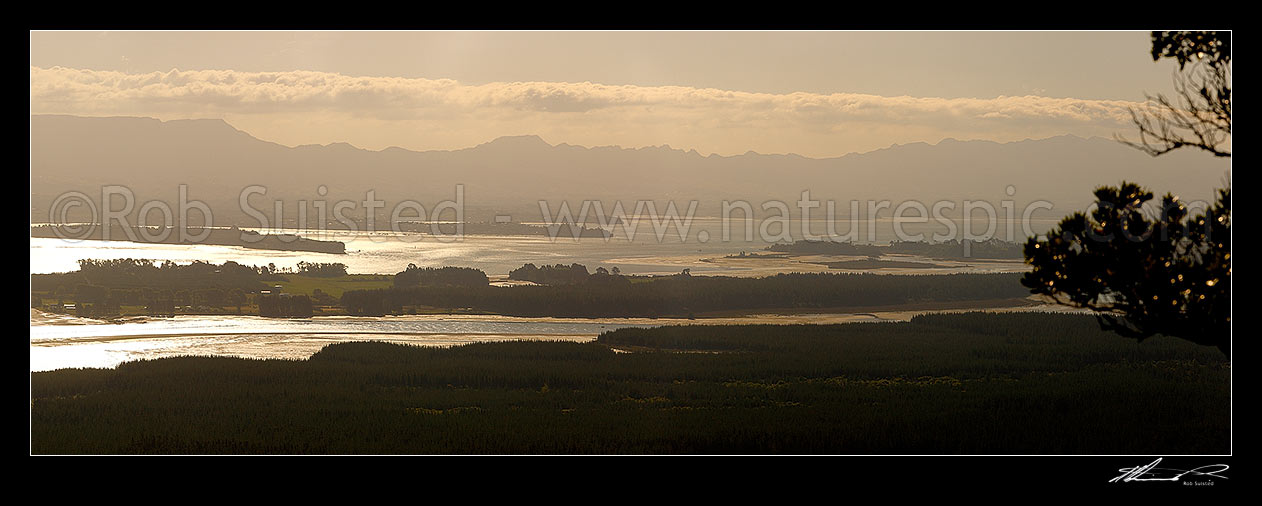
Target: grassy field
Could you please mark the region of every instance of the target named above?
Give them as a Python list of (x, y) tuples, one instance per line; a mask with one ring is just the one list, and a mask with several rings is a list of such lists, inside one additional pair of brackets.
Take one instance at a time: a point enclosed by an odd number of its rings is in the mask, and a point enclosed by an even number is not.
[(510, 342), (437, 349), (377, 343), (337, 343), (304, 361), (187, 357), (124, 364), (114, 370), (65, 370), (32, 374), (31, 440), (33, 453), (666, 453), (1201, 454), (1230, 452), (1230, 364), (1216, 350), (1162, 337), (1139, 343), (1100, 331), (1090, 317), (1034, 313), (966, 314), (923, 315), (910, 322), (827, 325), (687, 326), (616, 330), (591, 343)]

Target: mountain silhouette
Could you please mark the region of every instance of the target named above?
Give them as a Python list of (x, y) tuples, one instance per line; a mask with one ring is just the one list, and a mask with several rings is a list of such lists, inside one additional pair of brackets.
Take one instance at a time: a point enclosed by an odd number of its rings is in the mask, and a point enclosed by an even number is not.
[[(176, 200), (179, 184), (188, 184), (189, 197), (218, 206), (236, 207), (241, 190), (253, 184), (267, 187), (266, 199), (362, 199), (368, 189), (387, 201), (414, 199), (427, 205), (454, 197), (455, 185), (464, 184), (466, 206), (538, 208), (538, 200), (620, 199), (633, 208), (635, 199), (673, 199), (683, 208), (689, 199), (699, 199), (710, 212), (717, 212), (722, 200), (749, 200), (756, 209), (766, 199), (783, 199), (792, 209), (804, 189), (815, 199), (836, 201), (837, 210), (848, 209), (850, 200), (891, 200), (894, 207), (903, 200), (940, 201), (984, 200), (1051, 201), (1058, 210), (1077, 210), (1089, 204), (1094, 187), (1131, 179), (1159, 192), (1172, 191), (1187, 200), (1208, 199), (1227, 177), (1230, 162), (1189, 152), (1154, 158), (1108, 139), (1064, 136), (1014, 142), (945, 139), (933, 144), (918, 142), (830, 158), (811, 158), (793, 154), (702, 155), (698, 152), (664, 146), (633, 148), (552, 144), (535, 135), (501, 137), (466, 149), (417, 151), (394, 147), (374, 151), (342, 143), (290, 147), (256, 138), (221, 120), (159, 120), (150, 118), (31, 115), (31, 164), (32, 220), (42, 221), (56, 196), (71, 189), (98, 196), (102, 185), (127, 185), (141, 199)], [(315, 193), (322, 184), (329, 191), (325, 197)], [(1016, 188), (1013, 197), (1006, 193), (1009, 184)]]

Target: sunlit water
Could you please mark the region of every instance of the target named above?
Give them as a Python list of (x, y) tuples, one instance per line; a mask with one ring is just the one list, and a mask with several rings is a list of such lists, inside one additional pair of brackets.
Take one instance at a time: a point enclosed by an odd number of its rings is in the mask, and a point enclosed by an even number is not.
[(182, 316), (118, 323), (48, 314), (32, 309), (31, 326), (31, 371), (37, 371), (73, 367), (113, 367), (124, 361), (182, 355), (199, 355), (297, 359), (307, 358), (328, 344), (351, 341), (382, 341), (429, 346), (445, 346), (505, 340), (545, 340), (590, 341), (603, 331), (630, 326), (652, 326), (652, 320), (635, 321), (498, 317), (493, 316), (415, 316), (378, 318), (324, 317), (298, 320), (274, 319), (246, 316)]
[[(339, 240), (346, 243), (347, 255), (306, 252), (257, 250), (233, 246), (148, 244), (119, 241), (76, 241), (48, 238), (31, 238), (31, 273), (69, 272), (77, 269), (79, 260), (137, 258), (184, 263), (201, 260), (217, 263), (233, 261), (246, 265), (274, 264), (279, 268), (294, 268), (300, 261), (345, 263), (352, 274), (395, 274), (411, 263), (420, 266), (453, 266), (477, 268), (492, 276), (502, 276), (528, 262), (537, 264), (580, 263), (594, 270), (596, 266), (615, 267), (628, 274), (673, 274), (689, 268), (693, 274), (763, 275), (768, 273), (826, 271), (826, 267), (798, 261), (782, 262), (763, 260), (756, 263), (727, 261), (723, 257), (744, 251), (757, 252), (768, 246), (766, 242), (722, 241), (722, 230), (716, 229), (706, 243), (692, 237), (684, 242), (670, 232), (659, 242), (654, 234), (637, 234), (632, 241), (621, 235), (609, 239), (535, 236), (465, 236), (456, 240), (442, 241), (431, 235), (406, 233), (340, 233), (330, 236), (313, 231), (298, 231), (304, 237)], [(954, 262), (953, 270), (937, 272), (1002, 272), (1022, 269), (1020, 262), (997, 263), (982, 261)], [(880, 273), (897, 273), (881, 269)]]
[[(578, 319), (440, 315), (375, 318), (323, 317), (301, 320), (283, 320), (241, 316), (183, 316), (126, 323), (110, 323), (31, 311), (31, 371), (76, 367), (113, 367), (125, 361), (183, 355), (202, 355), (297, 359), (307, 358), (326, 345), (338, 342), (371, 340), (431, 346), (445, 346), (501, 340), (551, 340), (588, 341), (607, 330), (629, 326), (700, 323), (829, 323), (909, 318), (911, 313), (792, 315), (766, 315), (698, 321), (663, 319)], [(533, 236), (466, 236), (454, 242), (416, 234), (372, 233), (340, 234), (331, 238), (347, 242), (347, 255), (249, 249), (229, 246), (148, 244), (113, 241), (72, 241), (31, 238), (31, 273), (77, 271), (79, 259), (139, 258), (184, 263), (199, 260), (294, 268), (298, 262), (342, 262), (354, 274), (394, 274), (412, 263), (422, 266), (457, 266), (477, 268), (498, 279), (527, 262), (539, 264), (571, 263), (618, 268), (629, 274), (673, 274), (689, 268), (694, 274), (760, 276), (783, 272), (829, 272), (826, 266), (809, 263), (814, 259), (724, 259), (725, 255), (763, 249), (767, 243), (719, 240), (722, 232), (716, 228), (709, 243), (670, 235), (660, 242), (650, 233), (630, 241), (620, 236), (609, 239)], [(885, 273), (1015, 272), (1026, 268), (1021, 262), (955, 261), (921, 260), (949, 267), (944, 269), (882, 269), (871, 271)], [(320, 239), (330, 238), (308, 230), (299, 235)]]
[[(577, 241), (571, 238), (552, 240), (545, 236), (467, 236), (456, 242), (440, 242), (428, 236), (372, 236), (362, 235), (347, 241), (347, 254), (341, 255), (307, 252), (258, 250), (232, 246), (150, 244), (115, 241), (70, 241), (46, 238), (31, 238), (31, 273), (65, 272), (76, 270), (80, 259), (105, 259), (138, 258), (174, 261), (180, 263), (202, 260), (218, 263), (233, 261), (247, 265), (275, 264), (278, 268), (293, 267), (300, 261), (345, 263), (352, 274), (392, 274), (403, 270), (410, 262), (422, 266), (455, 266), (478, 268), (491, 275), (502, 275), (529, 262), (537, 264), (578, 263), (590, 266), (617, 266), (625, 273), (678, 273), (685, 267), (697, 272), (720, 269), (699, 262), (699, 258), (728, 255), (734, 251), (730, 246), (671, 243), (629, 242), (624, 239), (583, 238)], [(687, 262), (663, 258), (689, 254), (696, 257)]]
[(319, 317), (307, 319), (275, 319), (247, 316), (178, 316), (170, 318), (143, 318), (138, 321), (116, 323), (51, 314), (31, 309), (31, 371), (81, 367), (108, 368), (127, 361), (185, 355), (228, 356), (259, 358), (305, 359), (329, 344), (352, 341), (380, 341), (423, 346), (446, 346), (510, 340), (553, 340), (583, 342), (594, 340), (601, 332), (628, 327), (649, 327), (671, 324), (705, 323), (709, 324), (766, 322), (787, 323), (860, 321), (876, 321), (884, 318), (870, 314), (846, 315), (776, 315), (698, 320), (634, 318), (585, 319), (579, 318), (527, 318), (490, 315), (420, 315), (374, 318), (348, 317)]
[[(667, 325), (774, 324), (824, 324), (858, 322), (904, 321), (929, 311), (914, 310), (859, 313), (755, 314), (734, 317), (693, 319), (661, 318), (528, 318), (491, 315), (420, 315), (374, 318), (348, 317), (320, 317), (298, 320), (274, 319), (246, 316), (179, 316), (171, 318), (145, 318), (124, 324), (46, 313), (31, 309), (30, 363), (31, 372), (70, 368), (111, 368), (128, 361), (192, 355), (280, 359), (306, 359), (328, 344), (355, 341), (379, 341), (422, 346), (446, 346), (514, 340), (591, 341), (604, 332), (627, 327), (651, 327)], [(990, 311), (1067, 311), (1063, 306), (1037, 305), (986, 309)]]

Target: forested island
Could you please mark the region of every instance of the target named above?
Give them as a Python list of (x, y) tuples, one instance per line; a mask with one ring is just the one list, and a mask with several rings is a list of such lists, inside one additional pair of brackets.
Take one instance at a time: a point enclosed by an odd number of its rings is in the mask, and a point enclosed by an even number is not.
[(340, 303), (350, 315), (404, 314), (435, 309), (459, 309), (518, 316), (595, 317), (697, 317), (709, 312), (762, 310), (799, 311), (808, 309), (855, 308), (934, 302), (990, 301), (1024, 298), (1029, 292), (1019, 284), (1020, 274), (965, 274), (896, 276), (841, 273), (794, 273), (755, 278), (692, 275), (686, 271), (672, 276), (627, 276), (610, 272), (589, 273), (580, 265), (529, 269), (531, 265), (515, 272), (518, 279), (541, 280), (548, 285), (497, 287), (475, 283), (436, 283), (344, 292)]
[(31, 225), (30, 233), (32, 238), (72, 238), (76, 240), (103, 240), (161, 244), (193, 244), (235, 246), (254, 249), (285, 251), (301, 251), (334, 254), (345, 254), (345, 244), (338, 241), (327, 241), (310, 239), (291, 234), (262, 234), (249, 230), (243, 230), (236, 227), (225, 229), (214, 228), (208, 229), (193, 227), (186, 228), (182, 238), (179, 229), (159, 227), (124, 227), (120, 225), (113, 225), (107, 230), (100, 226), (83, 225), (93, 227), (85, 234), (77, 233), (73, 234), (59, 233), (59, 225)]
[(768, 251), (793, 255), (840, 255), (877, 257), (889, 254), (914, 255), (937, 259), (952, 260), (983, 259), (1008, 260), (1023, 260), (1023, 244), (993, 239), (984, 241), (956, 240), (935, 243), (919, 241), (894, 241), (886, 245), (860, 244), (822, 240), (802, 240), (789, 243), (780, 243), (769, 246)]
[[(313, 305), (337, 303), (331, 295), (318, 288), (311, 293), (285, 293), (283, 287), (294, 283), (307, 284), (314, 282), (332, 283), (349, 277), (344, 264), (300, 262), (292, 272), (281, 271), (274, 266), (248, 266), (230, 261), (220, 264), (198, 261), (187, 264), (134, 259), (82, 260), (78, 271), (31, 275), (32, 306), (49, 312), (70, 313), (80, 316), (104, 318), (132, 315), (164, 316), (178, 314), (255, 314), (278, 317), (313, 316)], [(357, 276), (358, 280), (378, 276)]]
[(257, 314), (262, 316), (297, 317), (340, 314), (371, 316), (459, 311), (522, 316), (584, 317), (700, 317), (713, 312), (774, 311), (787, 312), (940, 303), (1014, 303), (1029, 294), (1018, 282), (1020, 274), (883, 275), (840, 273), (794, 273), (755, 278), (692, 275), (688, 270), (669, 276), (632, 276), (598, 266), (593, 273), (581, 264), (542, 266), (527, 264), (511, 273), (509, 279), (534, 281), (532, 286), (492, 286), (484, 271), (461, 267), (409, 267), (392, 276), (346, 274), (345, 265), (301, 262), (291, 273), (271, 266), (246, 266), (234, 262), (181, 264), (130, 259), (80, 261), (80, 271), (31, 275), (32, 307), (93, 317), (186, 314)]

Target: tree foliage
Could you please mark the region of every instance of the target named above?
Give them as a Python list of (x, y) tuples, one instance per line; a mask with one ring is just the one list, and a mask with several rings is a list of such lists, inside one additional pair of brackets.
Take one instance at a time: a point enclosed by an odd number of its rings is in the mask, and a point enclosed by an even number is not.
[(297, 265), (297, 273), (315, 277), (339, 277), (347, 275), (347, 266), (342, 263), (324, 263), (300, 261)]
[(610, 274), (586, 274), (586, 281), (579, 283), (500, 287), (492, 286), (398, 285), (385, 289), (345, 291), (339, 301), (350, 315), (366, 316), (415, 312), (417, 308), (462, 309), (518, 316), (588, 317), (651, 317), (684, 316), (706, 312), (756, 309), (865, 307), (925, 302), (990, 300), (1019, 297), (1026, 291), (1017, 283), (1018, 273), (924, 275), (890, 275), (834, 273), (789, 273), (760, 278), (692, 276), (686, 271), (670, 276), (629, 278)]
[(1139, 141), (1132, 142), (1119, 137), (1121, 141), (1155, 156), (1186, 147), (1198, 148), (1222, 157), (1230, 157), (1231, 105), (1230, 33), (1216, 32), (1152, 32), (1152, 56), (1155, 62), (1162, 58), (1174, 58), (1180, 66), (1173, 79), (1176, 96), (1172, 98), (1165, 95), (1146, 95), (1147, 101), (1140, 109), (1131, 109), (1132, 118), (1139, 131)]
[(1124, 183), (1118, 187), (1103, 187), (1096, 190), (1097, 206), (1090, 214), (1078, 212), (1066, 218), (1044, 240), (1030, 239), (1025, 246), (1025, 256), (1033, 268), (1021, 281), (1035, 293), (1050, 296), (1060, 303), (1095, 310), (1104, 328), (1141, 340), (1156, 334), (1176, 336), (1204, 345), (1213, 345), (1229, 355), (1231, 306), (1230, 297), (1230, 189), (1221, 190), (1218, 201), (1203, 213), (1190, 218), (1188, 209), (1173, 195), (1165, 195), (1158, 210), (1146, 205), (1155, 195), (1134, 183)]
[[(1096, 210), (1067, 217), (1041, 241), (1033, 237), (1026, 243), (1024, 255), (1033, 268), (1021, 281), (1035, 293), (1049, 296), (1061, 303), (1094, 310), (1103, 327), (1140, 340), (1156, 334), (1174, 335), (1199, 344), (1216, 346), (1230, 358), (1231, 324), (1230, 187), (1221, 189), (1216, 202), (1202, 213), (1189, 218), (1189, 210), (1174, 195), (1167, 194), (1156, 208), (1149, 203), (1155, 196), (1138, 184), (1124, 182), (1119, 186), (1096, 189)], [(1178, 102), (1162, 96), (1151, 97), (1145, 110), (1131, 112), (1140, 134), (1140, 143), (1123, 142), (1156, 156), (1185, 147), (1197, 148), (1219, 156), (1230, 157), (1230, 33), (1213, 32), (1152, 32), (1152, 58), (1174, 58), (1180, 66), (1175, 78)]]
[(529, 281), (540, 284), (549, 285), (558, 285), (581, 284), (587, 282), (591, 275), (586, 266), (576, 263), (569, 265), (560, 264), (538, 267), (531, 263), (527, 263), (520, 268), (510, 271), (509, 279), (514, 280)]
[(394, 287), (441, 286), (470, 287), (487, 286), (489, 282), (488, 278), (483, 271), (471, 268), (459, 267), (442, 267), (438, 268), (428, 267), (422, 268), (410, 263), (406, 270), (396, 274), (393, 281)]
[(309, 318), (314, 314), (310, 298), (305, 295), (273, 294), (271, 295), (261, 295), (258, 299), (259, 316), (267, 317), (298, 318)]

